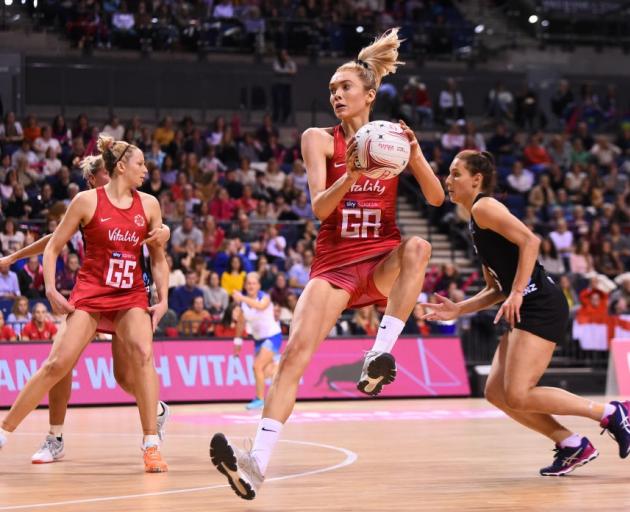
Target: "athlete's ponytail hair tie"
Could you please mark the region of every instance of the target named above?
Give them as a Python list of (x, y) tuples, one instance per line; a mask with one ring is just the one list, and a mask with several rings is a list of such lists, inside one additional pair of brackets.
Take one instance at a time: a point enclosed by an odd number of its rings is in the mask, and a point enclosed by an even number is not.
[(366, 69), (367, 71), (369, 68), (369, 67), (368, 63), (360, 59), (355, 59), (355, 62)]

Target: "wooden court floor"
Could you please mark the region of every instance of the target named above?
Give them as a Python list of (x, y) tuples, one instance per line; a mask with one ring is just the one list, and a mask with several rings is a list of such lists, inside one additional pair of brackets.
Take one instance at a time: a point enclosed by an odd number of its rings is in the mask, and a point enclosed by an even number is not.
[(293, 421), (288, 423), (258, 498), (250, 503), (237, 498), (209, 462), (208, 445), (212, 433), (220, 430), (242, 442), (256, 430), (256, 413), (245, 412), (242, 404), (173, 406), (163, 451), (171, 469), (165, 474), (144, 474), (141, 463), (140, 436), (135, 433), (140, 420), (134, 407), (70, 409), (66, 429), (66, 458), (61, 462), (45, 465), (32, 465), (29, 458), (39, 445), (47, 426), (47, 411), (41, 409), (30, 416), (0, 453), (0, 510), (103, 511), (269, 511), (467, 511), (624, 510), (630, 505), (630, 459), (619, 460), (614, 442), (607, 436), (600, 437), (596, 423), (569, 417), (565, 423), (591, 439), (601, 453), (599, 458), (565, 478), (538, 477), (538, 469), (552, 461), (552, 444), (506, 418), (481, 399), (446, 399), (438, 400), (381, 400), (354, 402), (314, 402), (298, 404)]

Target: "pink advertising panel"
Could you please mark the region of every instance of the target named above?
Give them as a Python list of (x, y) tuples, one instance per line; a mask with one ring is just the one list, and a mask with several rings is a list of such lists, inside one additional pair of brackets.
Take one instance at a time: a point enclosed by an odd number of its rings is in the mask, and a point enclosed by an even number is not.
[[(168, 341), (154, 342), (155, 362), (161, 385), (160, 397), (166, 401), (215, 401), (248, 400), (254, 397), (253, 344), (245, 342), (240, 357), (233, 357), (231, 340)], [(459, 338), (401, 338), (393, 351), (397, 361), (398, 373), (396, 381), (384, 389), (382, 396), (399, 397), (432, 396), (468, 396), (470, 391)], [(298, 394), (298, 398), (363, 398), (355, 386), (360, 373), (364, 352), (372, 346), (372, 339), (331, 339), (324, 342), (314, 357), (301, 382)], [(132, 399), (117, 386), (114, 378), (110, 344), (106, 342), (95, 342), (88, 346), (73, 372), (72, 404), (131, 403)], [(0, 344), (0, 406), (10, 406), (30, 376), (44, 361), (50, 349), (50, 344), (24, 343)]]
[(626, 396), (630, 395), (630, 339), (624, 339), (616, 338), (611, 341), (611, 348), (618, 388), (618, 394), (621, 395)]

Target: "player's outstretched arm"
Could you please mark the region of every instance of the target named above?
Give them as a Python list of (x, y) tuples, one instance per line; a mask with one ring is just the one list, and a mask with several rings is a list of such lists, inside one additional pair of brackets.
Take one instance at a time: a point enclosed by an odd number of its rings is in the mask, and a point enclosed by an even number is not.
[(11, 265), (19, 260), (33, 256), (37, 256), (43, 253), (48, 242), (51, 238), (53, 234), (48, 234), (25, 247), (7, 256), (0, 258), (0, 266)]
[(444, 188), (423, 154), (418, 141), (414, 132), (408, 127), (404, 121), (400, 120), (399, 122), (410, 143), (411, 149), (409, 163), (409, 168), (420, 186), (423, 194), (428, 203), (433, 206), (441, 206), (445, 198)]
[(482, 266), (484, 277), (487, 285), (480, 292), (466, 300), (458, 303), (454, 303), (447, 298), (440, 295), (436, 294), (437, 303), (421, 303), (421, 306), (429, 311), (422, 318), (426, 320), (441, 321), (451, 320), (465, 314), (469, 314), (486, 309), (506, 299), (506, 297), (500, 289), (498, 284), (492, 277), (486, 267)]

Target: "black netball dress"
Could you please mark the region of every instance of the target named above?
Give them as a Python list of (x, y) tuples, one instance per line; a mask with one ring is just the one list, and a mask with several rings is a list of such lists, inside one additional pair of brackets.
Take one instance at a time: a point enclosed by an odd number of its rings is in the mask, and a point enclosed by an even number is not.
[[(521, 322), (515, 323), (515, 327), (555, 343), (561, 343), (566, 337), (569, 315), (569, 308), (566, 300), (560, 289), (546, 272), (543, 266), (536, 261), (530, 280), (523, 293), (523, 301), (520, 311)], [(483, 229), (478, 226), (472, 214), (469, 226), (475, 250), (484, 266), (486, 267), (499, 288), (506, 297), (510, 294), (517, 269), (519, 256), (519, 247), (491, 229)], [(473, 205), (487, 195), (479, 194), (474, 200)]]

